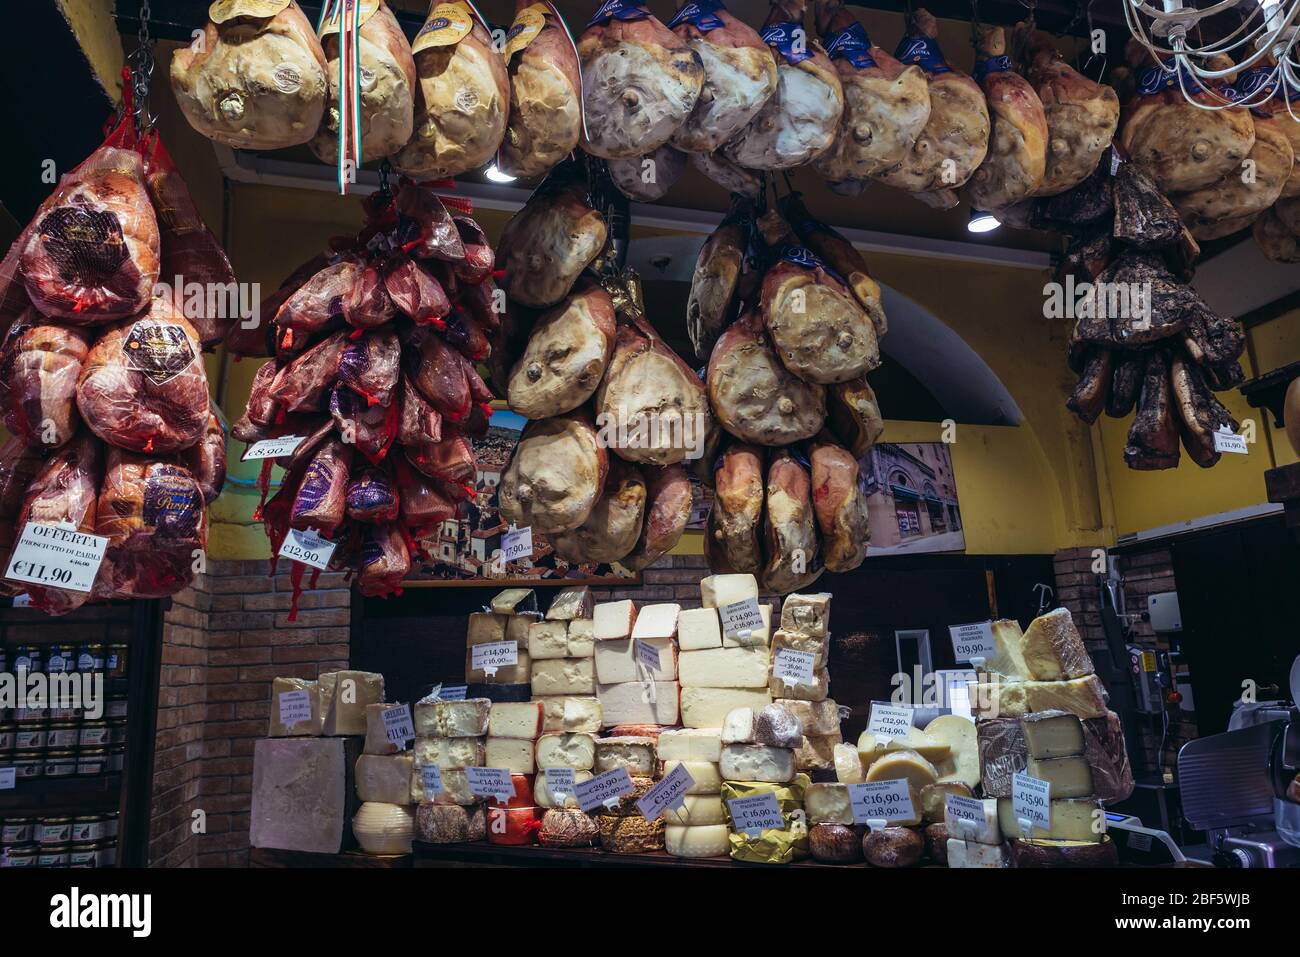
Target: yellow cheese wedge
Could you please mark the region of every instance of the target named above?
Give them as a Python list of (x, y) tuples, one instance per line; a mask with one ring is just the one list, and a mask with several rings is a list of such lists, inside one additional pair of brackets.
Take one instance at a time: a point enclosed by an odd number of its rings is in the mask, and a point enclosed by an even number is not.
[(889, 752), (873, 762), (866, 773), (866, 782), (902, 779), (908, 781), (909, 786), (919, 791), (926, 786), (937, 782), (938, 775), (934, 765), (921, 755), (913, 751), (902, 750)]

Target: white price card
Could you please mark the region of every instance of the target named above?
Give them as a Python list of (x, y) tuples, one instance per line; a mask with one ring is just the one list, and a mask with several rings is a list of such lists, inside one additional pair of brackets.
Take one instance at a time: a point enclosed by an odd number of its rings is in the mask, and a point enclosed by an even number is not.
[(724, 637), (738, 640), (743, 643), (752, 635), (763, 630), (764, 626), (760, 607), (756, 599), (749, 598), (723, 606), (719, 609)]
[(1248, 446), (1244, 436), (1233, 432), (1228, 426), (1224, 425), (1212, 433), (1214, 450), (1221, 453), (1248, 454)]
[(992, 657), (997, 652), (993, 637), (991, 621), (957, 625), (950, 625), (949, 629), (956, 660), (960, 662), (968, 662), (977, 657), (986, 659)]
[(967, 835), (978, 831), (985, 823), (983, 802), (979, 799), (949, 793), (946, 798), (946, 812), (945, 821), (951, 836), (966, 839)]
[(471, 667), (473, 671), (482, 671), (489, 677), (493, 677), (500, 668), (517, 665), (518, 659), (518, 642), (513, 640), (487, 643), (472, 646)]
[(970, 683), (963, 682), (950, 685), (948, 692), (949, 707), (953, 715), (973, 720), (973, 715), (970, 696)]
[(488, 797), (504, 802), (515, 796), (515, 790), (510, 771), (502, 768), (471, 767), (466, 769), (467, 781), (471, 794), (481, 797)]
[(781, 679), (785, 687), (797, 685), (812, 685), (816, 683), (814, 666), (816, 657), (815, 653), (782, 648), (776, 651), (772, 664), (772, 676)]
[(69, 523), (47, 524), (27, 522), (14, 546), (5, 579), (84, 593), (90, 592), (103, 558), (109, 538), (81, 533)]
[(660, 649), (646, 641), (637, 639), (635, 643), (637, 659), (652, 671), (662, 671)]
[(387, 741), (405, 751), (407, 741), (415, 738), (415, 730), (413, 724), (411, 709), (408, 704), (399, 704), (385, 709), (382, 714)]
[(311, 692), (304, 690), (281, 692), (278, 697), (279, 720), (282, 725), (288, 727), (312, 720), (312, 709)]
[(686, 795), (695, 782), (683, 763), (679, 763), (672, 771), (657, 783), (637, 802), (638, 810), (647, 821), (653, 822), (669, 810), (684, 806)]
[(420, 771), (421, 784), (427, 801), (433, 801), (435, 796), (444, 790), (441, 774), (441, 768), (436, 765), (421, 765)]
[(292, 455), (305, 439), (305, 436), (285, 436), (281, 437), (261, 440), (248, 445), (240, 460), (245, 461), (259, 459), (278, 458)]
[(733, 824), (733, 829), (751, 837), (758, 837), (763, 830), (771, 829), (784, 830), (786, 826), (780, 807), (775, 794), (770, 792), (746, 797), (727, 800)]
[(1050, 813), (1051, 787), (1050, 782), (1032, 777), (1025, 772), (1016, 772), (1013, 776), (1013, 786), (1012, 790), (1013, 812), (1018, 821), (1026, 820), (1036, 827), (1050, 828)]
[(869, 783), (848, 785), (854, 824), (864, 824), (871, 820), (896, 821), (909, 821), (916, 817), (907, 780), (897, 779)]
[(544, 771), (545, 785), (558, 805), (562, 806), (568, 796), (575, 794), (575, 787), (576, 777), (575, 770), (571, 768), (546, 768)]
[(913, 713), (912, 708), (905, 706), (887, 705), (873, 701), (867, 730), (877, 738), (891, 738), (908, 737), (912, 727)]
[(278, 555), (320, 570), (326, 570), (338, 543), (325, 538), (313, 529), (301, 530), (290, 528), (282, 544)]
[(0, 768), (0, 790), (11, 790), (16, 789), (16, 768), (11, 767)]
[(531, 557), (533, 550), (532, 532), (530, 525), (522, 528), (511, 527), (503, 536), (501, 550), (501, 559), (506, 562), (514, 561)]
[(25, 592), (14, 596), (12, 603), (12, 608), (20, 608), (31, 607), (32, 604), (31, 595)]
[(465, 700), (467, 693), (467, 685), (443, 685), (434, 690), (434, 697), (444, 701), (459, 700)]
[(599, 807), (613, 808), (618, 804), (621, 797), (632, 792), (635, 788), (627, 768), (618, 768), (595, 776), (588, 780), (576, 784), (574, 790), (577, 801), (581, 810), (589, 812)]

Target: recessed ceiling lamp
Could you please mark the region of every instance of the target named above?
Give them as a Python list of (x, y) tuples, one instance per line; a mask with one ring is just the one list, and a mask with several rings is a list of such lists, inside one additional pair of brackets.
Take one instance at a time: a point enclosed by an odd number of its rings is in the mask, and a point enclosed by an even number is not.
[(1001, 223), (997, 217), (990, 213), (972, 209), (968, 223), (968, 231), (975, 233), (985, 233), (993, 231), (1000, 227)]
[(502, 172), (494, 162), (485, 170), (484, 175), (487, 180), (498, 183), (506, 183), (515, 181), (517, 177)]

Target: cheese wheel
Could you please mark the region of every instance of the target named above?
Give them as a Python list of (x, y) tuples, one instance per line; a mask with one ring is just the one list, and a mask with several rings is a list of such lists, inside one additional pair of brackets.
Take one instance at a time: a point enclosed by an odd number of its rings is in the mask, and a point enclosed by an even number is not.
[(590, 770), (594, 767), (596, 751), (594, 735), (575, 732), (573, 733), (550, 733), (542, 735), (536, 742), (536, 763), (538, 768), (573, 768), (577, 770)]
[(936, 783), (937, 773), (933, 765), (923, 757), (915, 752), (905, 751), (889, 752), (872, 763), (866, 775), (866, 782), (902, 779), (908, 781), (910, 787), (918, 791), (928, 785)]
[(863, 862), (863, 846), (862, 839), (866, 828), (838, 823), (820, 823), (813, 825), (809, 832), (810, 850), (814, 859), (824, 863), (847, 864)]
[(542, 823), (538, 820), (539, 809), (535, 807), (503, 808), (492, 807), (487, 809), (487, 839), (489, 843), (504, 845), (531, 845)]
[(1037, 867), (1089, 867), (1106, 868), (1119, 866), (1118, 852), (1115, 843), (1106, 836), (1100, 843), (1046, 840), (1017, 840), (1011, 843), (1010, 855), (1013, 866), (1018, 868)]
[(696, 826), (719, 824), (725, 824), (726, 819), (722, 801), (720, 795), (706, 794), (708, 795), (687, 795), (680, 807), (668, 810), (666, 818), (669, 824)]
[(397, 855), (410, 853), (415, 833), (415, 815), (410, 807), (376, 802), (367, 802), (362, 804), (353, 820), (353, 832), (361, 848), (367, 853), (381, 855)]
[(685, 858), (702, 858), (726, 856), (729, 850), (728, 827), (724, 824), (686, 826), (670, 824), (665, 827), (665, 846), (668, 853), (673, 856)]
[(464, 807), (456, 805), (420, 804), (416, 813), (417, 832), (420, 840), (434, 844), (457, 843), (483, 840), (486, 835), (486, 815), (483, 806)]
[(598, 813), (612, 815), (639, 815), (637, 804), (656, 783), (653, 778), (632, 776), (631, 780), (633, 785), (633, 790), (619, 797), (618, 803), (610, 808), (601, 808)]
[(684, 764), (694, 783), (685, 793), (689, 795), (706, 794), (720, 794), (722, 780), (718, 763), (706, 762), (668, 760), (663, 762), (661, 777), (666, 777), (679, 765)]
[(639, 814), (621, 816), (613, 815), (603, 815), (599, 818), (600, 838), (601, 845), (604, 850), (615, 853), (642, 853), (664, 849), (665, 843), (666, 825), (662, 817), (649, 823)]
[(599, 826), (595, 819), (581, 810), (559, 809), (549, 809), (543, 816), (539, 833), (539, 841), (542, 846), (569, 847), (585, 847), (594, 846), (599, 841)]
[[(557, 808), (562, 806), (568, 809), (575, 809), (579, 807), (575, 793), (565, 794), (563, 802), (553, 793), (547, 784), (544, 771), (539, 771), (534, 780), (533, 792), (537, 806), (545, 808)], [(575, 770), (574, 775), (575, 784), (590, 780), (593, 776), (590, 771), (580, 770)]]

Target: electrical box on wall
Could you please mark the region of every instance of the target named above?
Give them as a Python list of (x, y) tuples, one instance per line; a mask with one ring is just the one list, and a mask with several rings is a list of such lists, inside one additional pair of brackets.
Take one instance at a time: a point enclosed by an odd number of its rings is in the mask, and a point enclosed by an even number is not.
[(1148, 596), (1147, 602), (1150, 625), (1156, 633), (1174, 633), (1182, 631), (1181, 616), (1177, 592), (1164, 592)]

